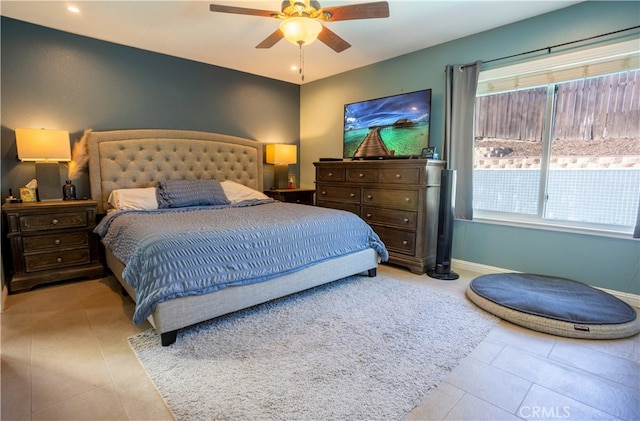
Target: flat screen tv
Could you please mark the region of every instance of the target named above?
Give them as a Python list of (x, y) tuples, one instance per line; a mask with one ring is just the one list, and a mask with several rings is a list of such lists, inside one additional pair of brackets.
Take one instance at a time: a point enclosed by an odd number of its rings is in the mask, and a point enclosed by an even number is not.
[(343, 157), (355, 159), (384, 159), (421, 157), (424, 149), (429, 147), (431, 104), (431, 89), (417, 91), (352, 103), (344, 105), (344, 137)]

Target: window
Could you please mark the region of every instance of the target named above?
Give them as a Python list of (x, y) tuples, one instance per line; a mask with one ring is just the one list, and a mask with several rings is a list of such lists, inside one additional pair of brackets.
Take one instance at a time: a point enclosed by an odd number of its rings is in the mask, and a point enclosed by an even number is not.
[(638, 39), (630, 42), (562, 55), (529, 63), (481, 72), (475, 108), (475, 149), (473, 179), (473, 197), (474, 217), (625, 232), (633, 232), (640, 200), (640, 71)]

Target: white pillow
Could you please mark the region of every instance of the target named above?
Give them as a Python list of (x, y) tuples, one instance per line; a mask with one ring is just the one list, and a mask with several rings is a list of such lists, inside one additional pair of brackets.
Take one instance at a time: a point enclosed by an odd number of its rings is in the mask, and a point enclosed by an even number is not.
[(149, 187), (147, 188), (117, 189), (112, 191), (109, 197), (108, 201), (116, 210), (151, 210), (158, 209), (158, 203), (156, 197), (156, 187)]
[(247, 200), (262, 200), (270, 198), (263, 193), (238, 183), (234, 182), (230, 180), (226, 180), (220, 183), (227, 198), (231, 203), (235, 203)]

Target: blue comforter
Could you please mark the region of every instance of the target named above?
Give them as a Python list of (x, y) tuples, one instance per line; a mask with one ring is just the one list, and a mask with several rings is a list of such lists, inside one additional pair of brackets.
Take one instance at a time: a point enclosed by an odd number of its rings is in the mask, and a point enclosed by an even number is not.
[(361, 219), (352, 213), (317, 207), (271, 201), (255, 202), (250, 206), (230, 206), (200, 207), (146, 211), (120, 211), (107, 215), (94, 230), (102, 237), (102, 241), (126, 267), (122, 277), (136, 290), (137, 300), (133, 321), (140, 324), (152, 313), (158, 303), (177, 297), (208, 293), (230, 286), (241, 285), (259, 282), (296, 271), (324, 260), (371, 248), (375, 249), (383, 261), (388, 259), (387, 250), (375, 232)]

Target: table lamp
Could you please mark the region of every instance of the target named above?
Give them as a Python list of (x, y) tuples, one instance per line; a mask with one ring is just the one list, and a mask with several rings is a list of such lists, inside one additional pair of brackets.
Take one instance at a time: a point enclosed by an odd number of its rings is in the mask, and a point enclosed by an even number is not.
[(297, 161), (297, 150), (296, 145), (284, 144), (266, 144), (266, 163), (275, 165), (274, 178), (274, 182), (275, 188), (280, 189), (288, 188), (288, 180), (289, 164), (295, 164)]
[(38, 183), (38, 196), (41, 201), (54, 200), (62, 200), (62, 193), (58, 163), (62, 161), (71, 161), (71, 156), (69, 135), (68, 131), (60, 130), (30, 129), (15, 128), (18, 159), (24, 162), (35, 162), (37, 185)]

